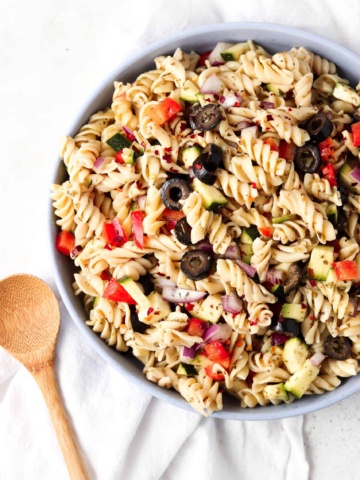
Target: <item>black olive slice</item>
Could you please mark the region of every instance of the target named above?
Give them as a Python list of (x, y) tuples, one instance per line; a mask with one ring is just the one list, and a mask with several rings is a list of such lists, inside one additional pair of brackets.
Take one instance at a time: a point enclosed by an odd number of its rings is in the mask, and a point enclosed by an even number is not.
[(358, 107), (354, 110), (353, 115), (353, 117), (356, 122), (359, 122), (360, 120), (360, 107)]
[(182, 272), (190, 279), (195, 281), (203, 279), (208, 277), (212, 264), (212, 260), (210, 255), (205, 252), (201, 250), (190, 250), (183, 255), (180, 266)]
[(329, 357), (333, 359), (340, 360), (345, 360), (351, 357), (351, 351), (352, 343), (350, 339), (346, 337), (335, 337), (335, 338), (329, 335), (325, 338), (324, 345), (325, 354)]
[(218, 145), (210, 143), (203, 150), (199, 158), (201, 158), (203, 164), (208, 171), (214, 172), (220, 165), (222, 161), (222, 149)]
[(333, 129), (333, 125), (330, 119), (326, 115), (325, 113), (318, 113), (308, 119), (305, 125), (306, 130), (309, 134), (312, 140), (319, 142), (323, 141), (331, 135)]
[(278, 332), (288, 333), (290, 335), (295, 337), (299, 336), (300, 332), (300, 330), (299, 323), (293, 319), (281, 317), (279, 317), (277, 322), (274, 327), (274, 330)]
[(221, 119), (221, 115), (220, 110), (218, 106), (214, 104), (207, 104), (196, 111), (195, 115), (191, 115), (189, 120), (191, 125), (193, 129), (197, 130), (204, 131), (210, 130), (214, 128), (220, 123)]
[(196, 115), (201, 109), (202, 108), (200, 104), (199, 103), (195, 103), (188, 109), (186, 109), (184, 115), (187, 119), (189, 123), (191, 128), (194, 130), (196, 129), (195, 119)]
[(152, 275), (148, 273), (147, 273), (144, 275), (139, 277), (139, 282), (142, 286), (144, 290), (144, 294), (147, 295), (154, 291), (154, 286), (152, 280)]
[(149, 326), (139, 320), (135, 305), (131, 305), (130, 308), (131, 314), (130, 318), (132, 327), (135, 333), (136, 332), (142, 334), (149, 328)]
[(315, 145), (310, 144), (306, 144), (300, 147), (296, 147), (294, 160), (295, 164), (297, 170), (304, 173), (313, 173), (320, 167), (321, 163), (321, 158), (318, 149)]
[(190, 187), (187, 181), (177, 178), (171, 178), (164, 183), (161, 188), (160, 193), (163, 202), (168, 209), (175, 210), (181, 210), (182, 208), (181, 200), (184, 200), (190, 195), (191, 191)]
[(286, 294), (287, 295), (292, 291), (297, 288), (298, 288), (302, 280), (303, 271), (301, 267), (298, 263), (295, 263), (290, 266), (288, 270), (287, 277), (283, 285), (285, 295)]
[(191, 236), (191, 227), (187, 221), (186, 218), (183, 218), (177, 222), (175, 227), (174, 229), (174, 233), (176, 237), (179, 242), (185, 245), (192, 245)]
[(199, 179), (202, 183), (204, 183), (208, 185), (213, 185), (216, 181), (217, 177), (213, 172), (208, 170), (204, 165), (200, 156), (193, 162), (193, 166), (192, 166), (195, 177)]

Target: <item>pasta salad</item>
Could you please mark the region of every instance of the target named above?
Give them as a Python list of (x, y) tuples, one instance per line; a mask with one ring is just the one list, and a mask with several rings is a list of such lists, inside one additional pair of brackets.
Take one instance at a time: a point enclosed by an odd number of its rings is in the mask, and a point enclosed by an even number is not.
[(200, 54), (177, 49), (172, 56), (155, 57), (154, 69), (141, 74), (133, 83), (115, 82), (111, 107), (93, 114), (74, 137), (62, 137), (60, 153), (68, 174), (63, 184), (53, 185), (52, 198), (59, 230), (55, 248), (72, 258), (77, 268), (73, 286), (76, 295), (82, 295), (90, 327), (119, 352), (130, 351), (142, 364), (146, 378), (164, 388), (173, 388), (203, 416), (222, 409), (224, 392), (236, 397), (243, 408), (290, 402), (309, 394), (322, 394), (339, 386), (343, 378), (358, 374), (360, 349), (360, 314), (357, 306), (360, 293), (360, 164), (360, 86), (353, 88), (332, 63), (301, 46), (273, 54), (251, 41), (234, 44), (218, 43), (212, 51)]

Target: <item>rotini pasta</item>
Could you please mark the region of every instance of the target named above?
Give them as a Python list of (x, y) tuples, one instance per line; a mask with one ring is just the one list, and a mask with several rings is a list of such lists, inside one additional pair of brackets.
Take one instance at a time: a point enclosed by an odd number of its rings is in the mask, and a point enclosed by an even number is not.
[[(358, 374), (360, 354), (360, 316), (358, 312), (360, 269), (360, 189), (356, 180), (359, 167), (358, 139), (349, 130), (353, 127), (354, 101), (346, 101), (346, 91), (356, 103), (359, 93), (339, 76), (335, 64), (299, 46), (273, 55), (250, 40), (230, 47), (215, 63), (211, 59), (177, 49), (174, 54), (156, 57), (154, 67), (130, 82), (115, 81), (111, 107), (94, 113), (73, 138), (66, 136), (61, 138), (60, 155), (68, 174), (63, 184), (53, 185), (51, 195), (59, 233), (55, 243), (59, 251), (73, 258), (76, 269), (73, 285), (75, 295), (82, 295), (87, 318), (86, 324), (110, 346), (120, 352), (130, 352), (142, 362), (145, 378), (163, 388), (174, 389), (203, 416), (222, 409), (223, 395), (231, 394), (243, 408), (291, 402), (305, 394), (322, 394), (338, 387), (342, 379)], [(296, 374), (309, 368), (308, 380), (298, 383)]]

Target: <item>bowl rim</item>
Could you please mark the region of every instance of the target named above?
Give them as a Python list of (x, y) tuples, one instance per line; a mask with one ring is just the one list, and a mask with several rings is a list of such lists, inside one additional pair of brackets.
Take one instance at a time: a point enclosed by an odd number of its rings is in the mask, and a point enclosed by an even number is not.
[[(256, 32), (260, 30), (269, 34), (294, 35), (299, 36), (304, 41), (321, 45), (343, 57), (360, 65), (360, 56), (324, 36), (294, 27), (272, 23), (262, 22), (226, 22), (222, 23), (209, 24), (182, 31), (153, 42), (125, 59), (114, 68), (82, 103), (83, 106), (67, 130), (70, 136), (74, 135), (86, 116), (89, 117), (94, 111), (90, 107), (102, 93), (120, 77), (122, 72), (146, 56), (160, 49), (166, 50), (170, 44), (179, 43), (189, 37), (207, 35), (211, 32), (222, 32), (226, 33), (235, 29), (239, 32), (239, 38), (244, 30)], [(48, 239), (50, 243), (50, 251), (55, 280), (61, 298), (72, 320), (87, 340), (91, 347), (95, 349), (103, 359), (122, 375), (138, 387), (159, 399), (195, 414), (199, 415), (178, 392), (164, 389), (146, 379), (145, 375), (139, 370), (139, 375), (132, 372), (121, 362), (120, 352), (116, 352), (116, 358), (113, 350), (96, 334), (85, 323), (78, 315), (73, 304), (75, 296), (69, 294), (63, 280), (60, 266), (63, 260), (54, 247), (54, 240), (59, 228), (55, 224), (54, 208), (50, 199), (49, 206)], [(214, 418), (247, 421), (258, 421), (282, 419), (311, 413), (333, 405), (360, 391), (360, 382), (349, 385), (345, 389), (340, 387), (330, 392), (326, 392), (320, 395), (311, 395), (311, 400), (305, 403), (302, 398), (290, 404), (259, 406), (255, 408), (242, 408), (238, 405), (238, 410), (231, 411), (223, 410), (210, 414)], [(54, 184), (63, 169), (63, 163), (57, 155), (52, 178)], [(286, 40), (282, 38), (281, 42), (286, 44)]]

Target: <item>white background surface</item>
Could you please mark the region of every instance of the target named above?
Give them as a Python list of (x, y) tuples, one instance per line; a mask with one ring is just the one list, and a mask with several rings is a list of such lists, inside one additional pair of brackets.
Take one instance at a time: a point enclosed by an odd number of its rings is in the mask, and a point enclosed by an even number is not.
[[(292, 2), (281, 0), (223, 2), (219, 0), (146, 1), (84, 0), (80, 1), (56, 0), (16, 1), (0, 0), (0, 99), (1, 171), (0, 202), (1, 208), (0, 277), (22, 272), (35, 274), (54, 287), (47, 234), (48, 197), (56, 160), (59, 136), (68, 131), (73, 119), (87, 98), (120, 61), (147, 44), (170, 34), (200, 25), (228, 21), (265, 21), (298, 27), (327, 37), (360, 54), (360, 2), (353, 0), (302, 1)], [(172, 407), (151, 399), (134, 388), (129, 395), (127, 381), (106, 367), (98, 356), (92, 353), (96, 366), (93, 381), (100, 385), (104, 394), (102, 401), (95, 402), (87, 396), (89, 392), (72, 370), (71, 355), (74, 349), (85, 362), (90, 358), (89, 347), (83, 345), (73, 324), (66, 318), (61, 330), (57, 370), (75, 431), (92, 431), (92, 439), (79, 435), (88, 466), (94, 478), (155, 479), (184, 479), (196, 471), (198, 478), (243, 478), (236, 469), (232, 470), (227, 458), (208, 469), (212, 459), (191, 452), (191, 442), (206, 442), (202, 425), (194, 431), (200, 418), (181, 411), (182, 422), (176, 425), (179, 442), (172, 452), (159, 423), (164, 413), (175, 417), (180, 414)], [(67, 478), (62, 459), (39, 393), (37, 399), (32, 378), (5, 354), (0, 351), (0, 480)], [(311, 480), (360, 479), (360, 395), (356, 395), (340, 404), (304, 417), (304, 436)], [(256, 474), (267, 467), (267, 479), (304, 479), (292, 471), (291, 460), (284, 461), (287, 471), (276, 471), (276, 457), (280, 466), (282, 442), (275, 437), (269, 439), (268, 449), (261, 447), (256, 453), (256, 443), (252, 444), (252, 456), (244, 456), (243, 463), (251, 461), (253, 468), (246, 470), (248, 479), (261, 478)], [(97, 438), (96, 429), (88, 430), (85, 422), (99, 422), (99, 432), (107, 431), (100, 422), (106, 418), (109, 431), (118, 433), (117, 441), (127, 440), (127, 449), (119, 454), (118, 461), (106, 458), (110, 451), (104, 438)], [(146, 420), (141, 423), (143, 433), (137, 445), (131, 444), (133, 428), (139, 421), (137, 410), (148, 407)], [(252, 424), (239, 424), (239, 457), (244, 452), (250, 453), (244, 444), (244, 435), (251, 436)], [(222, 436), (216, 440), (224, 443), (233, 430), (232, 422), (223, 422), (214, 433)], [(114, 424), (103, 410), (126, 409), (122, 425)], [(146, 466), (157, 451), (162, 451), (156, 461), (164, 467), (149, 474)], [(85, 402), (93, 417), (76, 415)], [(273, 424), (279, 432), (291, 428), (291, 422)], [(181, 453), (181, 444), (194, 430), (186, 450)], [(180, 452), (172, 463), (172, 470), (166, 467), (180, 447)], [(26, 393), (32, 390), (31, 403), (27, 404)], [(297, 439), (301, 441), (301, 432), (297, 431)], [(37, 477), (33, 476), (36, 461)], [(93, 459), (101, 456), (102, 463)], [(139, 448), (143, 454), (135, 456)]]

